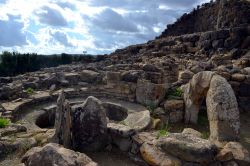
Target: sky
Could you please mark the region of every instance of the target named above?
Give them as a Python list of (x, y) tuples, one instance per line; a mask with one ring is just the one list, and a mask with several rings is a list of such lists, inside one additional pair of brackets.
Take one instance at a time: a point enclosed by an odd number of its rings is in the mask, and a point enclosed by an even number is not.
[(160, 34), (165, 29), (167, 24), (173, 23), (179, 17), (183, 14), (190, 11), (198, 5), (210, 1), (208, 0), (0, 0), (0, 52), (5, 51), (17, 51), (22, 53), (31, 52), (42, 54), (68, 53), (75, 54), (83, 53), (85, 51), (90, 54), (103, 54), (110, 53), (117, 49), (125, 47), (129, 45), (143, 43), (153, 39)]

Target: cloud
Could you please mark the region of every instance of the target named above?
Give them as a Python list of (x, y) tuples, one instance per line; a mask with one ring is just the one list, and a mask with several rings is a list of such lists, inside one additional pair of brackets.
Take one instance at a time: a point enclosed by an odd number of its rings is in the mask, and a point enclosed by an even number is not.
[(24, 26), (25, 25), (17, 20), (21, 18), (17, 16), (13, 16), (9, 15), (9, 19), (7, 20), (0, 20), (0, 46), (8, 47), (17, 46), (22, 46), (27, 44), (25, 33), (22, 30)]
[(4, 4), (6, 1), (7, 0), (0, 0), (0, 4)]
[(69, 42), (68, 36), (64, 33), (59, 31), (55, 31), (57, 32), (51, 32), (50, 34), (53, 38), (55, 40), (61, 44), (62, 44), (67, 47), (73, 47), (73, 44)]
[(122, 0), (124, 1), (116, 0), (89, 0), (90, 5), (95, 6), (105, 6), (113, 8), (120, 8), (134, 10), (134, 9), (139, 10), (143, 9), (158, 8), (160, 4), (161, 5), (165, 5), (169, 7), (174, 8), (178, 10), (178, 8), (188, 8), (192, 7), (201, 2), (207, 0), (145, 0)]
[(112, 31), (117, 32), (115, 31), (130, 32), (137, 32), (138, 30), (136, 24), (132, 22), (131, 21), (124, 18), (124, 17), (113, 10), (108, 8), (109, 9), (106, 9), (102, 12), (101, 13), (96, 15), (94, 18), (90, 18), (90, 19), (92, 22), (92, 24), (100, 28), (108, 31)]
[(58, 5), (63, 8), (68, 8), (73, 10), (77, 9), (76, 8), (75, 4), (65, 1), (66, 2), (57, 2)]
[(67, 26), (68, 24), (66, 20), (62, 14), (58, 9), (47, 6), (43, 6), (40, 11), (37, 11), (36, 14), (39, 18), (39, 20), (41, 23), (53, 26)]
[(165, 29), (167, 24), (173, 23), (176, 19), (184, 13), (190, 11), (196, 5), (209, 0), (121, 0), (59, 0), (0, 0), (0, 52), (6, 49), (24, 52), (35, 52), (49, 54), (61, 52), (76, 53), (80, 53), (84, 50), (94, 54), (109, 53), (119, 48), (134, 44), (143, 43), (153, 39), (161, 33)]

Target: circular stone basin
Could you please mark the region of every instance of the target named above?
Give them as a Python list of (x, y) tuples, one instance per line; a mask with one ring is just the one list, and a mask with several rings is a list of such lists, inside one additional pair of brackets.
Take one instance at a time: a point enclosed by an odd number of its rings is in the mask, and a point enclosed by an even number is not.
[[(106, 114), (109, 119), (109, 120), (117, 122), (117, 121), (121, 121), (127, 118), (128, 114), (128, 110), (125, 108), (121, 106), (114, 103), (108, 102), (103, 102), (102, 104), (105, 110)], [(43, 128), (51, 128), (54, 126), (55, 120), (55, 114), (56, 108), (53, 104), (52, 106), (47, 107), (40, 111), (39, 115), (35, 119), (35, 123), (38, 127)], [(78, 103), (72, 103), (71, 105), (80, 104)]]
[[(109, 119), (108, 128), (116, 130), (119, 132), (124, 130), (129, 132), (124, 132), (128, 134), (132, 131), (142, 131), (147, 128), (150, 124), (151, 120), (150, 116), (150, 112), (143, 106), (138, 104), (125, 101), (117, 99), (104, 98), (100, 98), (105, 109), (106, 110), (106, 114)], [(56, 104), (55, 102), (51, 102), (46, 104), (36, 106), (38, 107), (27, 109), (31, 112), (21, 118), (25, 121), (26, 120), (30, 121), (29, 118), (31, 116), (33, 120), (29, 123), (35, 125), (41, 128), (54, 128), (55, 118)], [(70, 98), (69, 100), (71, 106), (75, 105), (82, 104), (86, 98)], [(39, 113), (34, 113), (38, 111), (40, 109)], [(34, 110), (38, 110), (34, 112)]]
[[(35, 120), (35, 123), (38, 127), (43, 128), (52, 128), (54, 127), (55, 119), (55, 109), (45, 109), (41, 111), (39, 112), (41, 112)], [(49, 108), (48, 106), (47, 108)]]
[(106, 113), (106, 115), (109, 119), (110, 120), (117, 121), (121, 121), (125, 119), (126, 117), (127, 119), (128, 114), (128, 110), (126, 108), (116, 104), (109, 102), (105, 102), (102, 104), (105, 109)]

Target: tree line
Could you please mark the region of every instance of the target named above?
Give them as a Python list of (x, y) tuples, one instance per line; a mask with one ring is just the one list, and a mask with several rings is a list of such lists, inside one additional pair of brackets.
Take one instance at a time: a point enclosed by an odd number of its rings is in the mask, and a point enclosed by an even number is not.
[(41, 69), (42, 68), (51, 67), (55, 67), (64, 64), (69, 64), (73, 62), (91, 62), (95, 61), (95, 57), (91, 55), (80, 55), (82, 54), (76, 55), (66, 54), (66, 53), (50, 55), (39, 55), (35, 53), (27, 53), (23, 54), (16, 52), (12, 52), (4, 51), (0, 56), (0, 77), (10, 76), (14, 76), (19, 74), (23, 74), (23, 73), (36, 71)]

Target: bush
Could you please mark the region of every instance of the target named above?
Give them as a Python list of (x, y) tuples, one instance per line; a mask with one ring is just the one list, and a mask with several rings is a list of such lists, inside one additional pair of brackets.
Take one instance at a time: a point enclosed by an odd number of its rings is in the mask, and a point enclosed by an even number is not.
[(34, 94), (34, 89), (30, 88), (29, 88), (25, 90), (27, 91), (26, 92), (30, 95)]
[(173, 89), (171, 88), (169, 89), (167, 93), (167, 98), (169, 99), (173, 99), (182, 97), (183, 92), (182, 91), (180, 88), (181, 87), (178, 87)]
[(4, 128), (8, 126), (10, 122), (10, 120), (5, 118), (0, 118), (0, 128)]

